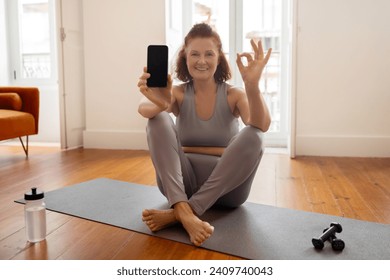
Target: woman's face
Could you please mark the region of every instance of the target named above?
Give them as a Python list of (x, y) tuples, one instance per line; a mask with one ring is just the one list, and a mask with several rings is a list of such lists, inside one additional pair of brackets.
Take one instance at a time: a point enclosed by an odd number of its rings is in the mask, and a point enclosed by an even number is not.
[(194, 80), (206, 80), (211, 78), (214, 79), (214, 74), (216, 70), (219, 63), (219, 54), (217, 46), (213, 38), (195, 38), (190, 40), (186, 49), (186, 58), (188, 70), (190, 74)]

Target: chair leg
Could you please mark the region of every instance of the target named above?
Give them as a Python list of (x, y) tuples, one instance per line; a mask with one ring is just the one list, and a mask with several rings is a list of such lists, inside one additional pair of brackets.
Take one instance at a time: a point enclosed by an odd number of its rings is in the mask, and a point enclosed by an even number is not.
[(19, 137), (19, 139), (21, 143), (23, 148), (27, 158), (28, 156), (28, 147), (29, 137), (27, 134), (26, 139), (26, 147), (24, 144), (21, 137)]

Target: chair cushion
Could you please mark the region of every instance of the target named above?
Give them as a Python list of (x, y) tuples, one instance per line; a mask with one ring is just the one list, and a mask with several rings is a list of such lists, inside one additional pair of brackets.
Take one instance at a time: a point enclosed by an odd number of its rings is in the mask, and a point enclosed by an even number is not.
[(22, 107), (22, 100), (18, 94), (10, 92), (11, 93), (0, 93), (0, 109), (4, 109), (20, 111)]
[(32, 114), (18, 111), (10, 110), (6, 110), (0, 109), (0, 140), (3, 140), (15, 138), (22, 136), (35, 134), (35, 120)]

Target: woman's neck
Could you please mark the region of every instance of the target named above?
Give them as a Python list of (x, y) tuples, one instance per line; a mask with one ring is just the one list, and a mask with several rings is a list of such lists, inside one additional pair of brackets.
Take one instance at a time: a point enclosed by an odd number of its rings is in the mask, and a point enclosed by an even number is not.
[(213, 78), (212, 80), (202, 81), (197, 80), (195, 81), (194, 79), (193, 84), (195, 93), (203, 93), (201, 94), (208, 93), (216, 93), (217, 89), (217, 84)]

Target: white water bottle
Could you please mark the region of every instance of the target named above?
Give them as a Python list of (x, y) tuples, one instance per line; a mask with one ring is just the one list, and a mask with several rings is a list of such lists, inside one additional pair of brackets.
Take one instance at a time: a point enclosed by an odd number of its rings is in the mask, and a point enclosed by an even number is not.
[(40, 242), (46, 238), (46, 206), (44, 200), (44, 192), (38, 192), (36, 188), (32, 188), (30, 192), (25, 194), (24, 199), (25, 197), (25, 220), (27, 240), (30, 242)]

